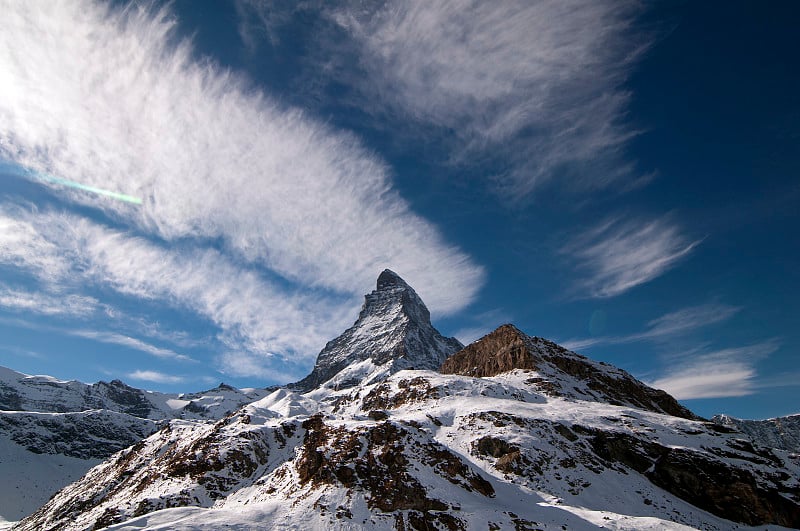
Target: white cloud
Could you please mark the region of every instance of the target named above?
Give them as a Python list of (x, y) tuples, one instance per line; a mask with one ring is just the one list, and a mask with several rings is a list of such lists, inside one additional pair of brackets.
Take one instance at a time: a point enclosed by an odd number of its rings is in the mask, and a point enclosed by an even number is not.
[(233, 377), (261, 378), (270, 382), (283, 383), (287, 383), (300, 380), (308, 372), (303, 369), (297, 372), (287, 371), (287, 365), (271, 365), (265, 364), (263, 359), (258, 356), (248, 352), (242, 351), (226, 351), (217, 357), (217, 362), (222, 373)]
[[(264, 279), (256, 271), (238, 266), (219, 252), (211, 249), (169, 249), (69, 213), (39, 212), (16, 208), (11, 212), (30, 228), (29, 235), (43, 254), (32, 260), (40, 267), (27, 270), (41, 277), (53, 278), (66, 285), (100, 284), (126, 296), (162, 301), (173, 306), (190, 309), (219, 327), (221, 340), (230, 348), (241, 349), (260, 356), (293, 361), (310, 359), (334, 334), (343, 330), (357, 310), (355, 298), (331, 298), (320, 293), (312, 294), (294, 293)], [(57, 253), (64, 266), (59, 278), (47, 268), (50, 253)], [(92, 339), (109, 341), (110, 337), (99, 336)], [(6, 216), (0, 207), (0, 222)], [(130, 347), (134, 338), (124, 338)], [(139, 348), (157, 356), (157, 351)]]
[(753, 380), (756, 374), (755, 370), (751, 367), (741, 363), (731, 363), (720, 365), (712, 363), (706, 364), (701, 363), (684, 368), (669, 375), (649, 383), (651, 387), (664, 390), (679, 400), (704, 398), (715, 398), (745, 396), (754, 393)]
[(645, 334), (650, 337), (657, 337), (672, 336), (728, 320), (742, 309), (741, 308), (717, 303), (710, 303), (702, 305), (690, 307), (666, 314), (647, 323), (649, 329)]
[(732, 348), (709, 352), (692, 352), (676, 356), (675, 368), (667, 371), (665, 375), (647, 384), (652, 387), (665, 390), (678, 399), (717, 398), (749, 395), (755, 393), (757, 388), (755, 363), (777, 350), (779, 346), (775, 340), (744, 347)]
[[(357, 86), (380, 113), (388, 108), (402, 118), (440, 128), (458, 136), (453, 155), (457, 161), (494, 157), (510, 166), (508, 172), (500, 176), (501, 185), (512, 199), (524, 198), (558, 174), (571, 177), (571, 185), (597, 189), (631, 177), (631, 166), (620, 157), (620, 150), (634, 133), (623, 121), (630, 95), (623, 87), (633, 63), (646, 47), (645, 39), (633, 36), (632, 23), (641, 7), (638, 2), (606, 0), (572, 1), (557, 0), (485, 2), (476, 0), (412, 1), (387, 1), (370, 7), (358, 2), (345, 3), (346, 8), (334, 8), (331, 16), (357, 43), (360, 70), (345, 80)], [(274, 3), (267, 1), (261, 11), (273, 12)], [(267, 27), (280, 21), (268, 21)]]
[(37, 271), (37, 275), (45, 281), (51, 281), (57, 277), (61, 277), (69, 267), (60, 256), (57, 247), (52, 243), (40, 237), (35, 227), (30, 223), (12, 216), (6, 216), (4, 211), (0, 208), (0, 264), (14, 266)]
[[(86, 317), (91, 315), (99, 309), (99, 301), (91, 297), (71, 294), (59, 296), (49, 295), (45, 293), (7, 288), (0, 286), (0, 306), (8, 309), (52, 316)], [(0, 257), (4, 253), (0, 252)]]
[(664, 315), (649, 322), (645, 331), (638, 333), (619, 336), (602, 336), (564, 341), (561, 345), (571, 350), (577, 350), (600, 344), (625, 344), (646, 341), (657, 341), (672, 340), (685, 335), (700, 328), (725, 321), (740, 311), (742, 308), (716, 303), (709, 303), (701, 305), (685, 308)]
[(164, 384), (171, 384), (180, 383), (185, 380), (183, 377), (165, 374), (157, 371), (147, 370), (137, 370), (128, 374), (129, 378), (134, 380), (145, 381)]
[(561, 249), (562, 253), (576, 261), (577, 268), (586, 272), (586, 276), (579, 284), (580, 295), (599, 298), (613, 297), (660, 276), (689, 254), (700, 242), (692, 241), (682, 234), (678, 227), (665, 218), (648, 221), (639, 219), (607, 221), (579, 235)]
[[(235, 75), (195, 56), (190, 43), (175, 44), (174, 22), (168, 11), (154, 11), (133, 3), (122, 10), (85, 0), (70, 2), (3, 2), (0, 28), (0, 156), (24, 166), (98, 188), (143, 198), (141, 207), (70, 189), (60, 190), (72, 200), (98, 206), (125, 222), (172, 242), (222, 240), (228, 252), (265, 267), (299, 285), (336, 290), (352, 296), (365, 292), (381, 269), (391, 267), (413, 285), (435, 313), (452, 313), (468, 305), (482, 284), (483, 272), (467, 255), (444, 242), (435, 228), (410, 210), (408, 204), (393, 190), (386, 165), (351, 135), (335, 131), (298, 110), (285, 108)], [(213, 305), (217, 293), (192, 293), (194, 298)], [(58, 263), (30, 265), (54, 272)], [(28, 250), (13, 259), (26, 264)]]
[(186, 355), (178, 353), (170, 349), (162, 348), (132, 337), (117, 333), (88, 330), (71, 330), (65, 332), (71, 335), (83, 338), (110, 344), (119, 345), (140, 351), (162, 359), (170, 359), (180, 361), (196, 361)]

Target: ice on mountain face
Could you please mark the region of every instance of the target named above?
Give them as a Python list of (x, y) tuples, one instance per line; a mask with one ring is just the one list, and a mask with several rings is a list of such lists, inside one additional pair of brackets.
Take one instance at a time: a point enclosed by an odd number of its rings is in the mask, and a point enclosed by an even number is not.
[[(337, 338), (329, 342), (319, 354), (314, 369), (310, 375), (290, 387), (303, 391), (309, 391), (335, 378), (334, 387), (343, 388), (366, 384), (402, 369), (437, 369), (448, 356), (464, 346), (454, 338), (445, 338), (432, 326), (428, 309), (413, 289), (397, 274), (387, 269), (378, 276), (376, 290), (366, 296), (359, 316), (354, 325)], [(355, 364), (370, 360), (371, 366), (363, 364), (358, 368), (352, 369)]]

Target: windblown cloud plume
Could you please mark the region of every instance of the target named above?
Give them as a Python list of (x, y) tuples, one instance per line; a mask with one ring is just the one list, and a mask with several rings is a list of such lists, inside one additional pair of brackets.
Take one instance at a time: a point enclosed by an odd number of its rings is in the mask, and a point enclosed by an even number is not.
[[(178, 308), (188, 308), (220, 328), (220, 338), (229, 348), (245, 350), (258, 355), (280, 359), (289, 354), (301, 358), (313, 355), (325, 341), (345, 324), (342, 319), (352, 304), (350, 299), (340, 300), (293, 293), (265, 280), (254, 271), (239, 266), (214, 249), (183, 250), (166, 248), (72, 214), (34, 211), (17, 207), (6, 212), (0, 207), (0, 224), (14, 222), (28, 237), (26, 243), (0, 249), (0, 262), (26, 261), (28, 273), (58, 285), (78, 289), (83, 285), (102, 285), (122, 295), (143, 299), (156, 299)], [(182, 357), (166, 355), (172, 351), (147, 349), (137, 339), (112, 334), (96, 335), (87, 338), (129, 346), (160, 357)]]
[(649, 383), (652, 387), (665, 390), (678, 399), (689, 399), (743, 396), (755, 393), (757, 385), (755, 363), (778, 350), (779, 344), (775, 341), (768, 341), (744, 347), (732, 348), (709, 352), (690, 352), (683, 356), (679, 363), (674, 359), (674, 369), (668, 372), (662, 377)]
[(456, 134), (458, 140), (453, 152), (455, 160), (494, 157), (508, 164), (498, 181), (508, 196), (518, 199), (530, 196), (538, 187), (557, 176), (568, 177), (572, 186), (594, 190), (632, 177), (630, 164), (623, 161), (620, 151), (634, 132), (623, 120), (630, 94), (622, 88), (633, 63), (646, 47), (646, 40), (635, 36), (631, 28), (640, 4), (626, 1), (509, 0), (505, 1), (452, 0), (438, 1), (414, 0), (382, 2), (372, 9), (354, 1), (332, 10), (332, 17), (357, 43), (360, 66), (367, 75), (357, 75), (348, 81), (357, 84), (367, 98), (405, 118)]
[(649, 322), (645, 331), (626, 335), (612, 336), (600, 336), (588, 338), (567, 340), (562, 343), (566, 348), (574, 350), (582, 349), (601, 344), (625, 344), (648, 341), (668, 343), (685, 337), (701, 328), (726, 321), (740, 311), (742, 308), (716, 303), (710, 303), (702, 305), (684, 308), (664, 315)]
[(653, 280), (671, 268), (692, 251), (699, 241), (692, 241), (682, 234), (680, 228), (665, 218), (651, 220), (624, 220), (614, 219), (603, 223), (574, 238), (562, 249), (562, 253), (577, 261), (578, 268), (583, 270), (585, 275), (579, 286), (582, 295), (599, 298), (616, 296), (636, 286)]
[[(190, 42), (179, 42), (170, 13), (132, 4), (122, 10), (86, 0), (70, 2), (3, 2), (0, 27), (0, 156), (36, 171), (67, 178), (81, 184), (143, 199), (140, 207), (68, 189), (62, 191), (73, 200), (98, 206), (141, 231), (168, 241), (223, 241), (226, 251), (301, 286), (326, 289), (350, 296), (367, 290), (382, 267), (392, 267), (412, 283), (436, 313), (455, 312), (471, 302), (482, 282), (483, 272), (468, 256), (444, 242), (433, 226), (410, 211), (407, 203), (393, 191), (387, 167), (349, 134), (337, 132), (294, 109), (285, 109), (232, 73), (194, 56)], [(148, 284), (138, 275), (126, 283), (110, 274), (108, 281), (133, 290)], [(217, 294), (190, 290), (200, 305), (211, 305)], [(241, 295), (268, 297), (268, 292)]]

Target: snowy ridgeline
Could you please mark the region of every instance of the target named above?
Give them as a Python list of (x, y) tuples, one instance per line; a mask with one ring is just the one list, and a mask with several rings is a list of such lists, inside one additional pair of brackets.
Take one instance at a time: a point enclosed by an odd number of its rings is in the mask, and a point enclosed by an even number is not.
[[(215, 424), (178, 421), (92, 470), (85, 478), (60, 493), (20, 529), (85, 529), (106, 524), (119, 529), (215, 529), (225, 525), (235, 529), (321, 529), (472, 528), (595, 529), (600, 526), (621, 529), (733, 529), (733, 521), (791, 512), (792, 501), (772, 497), (770, 489), (797, 493), (800, 464), (786, 453), (759, 448), (713, 423), (672, 416), (631, 407), (555, 396), (537, 371), (517, 369), (490, 377), (477, 378), (423, 371), (400, 371), (383, 382), (348, 390), (319, 389), (302, 395), (282, 388)], [(726, 498), (732, 485), (739, 489), (735, 503)]]
[(266, 390), (240, 390), (222, 385), (207, 392), (183, 395), (156, 393), (133, 388), (117, 380), (88, 385), (77, 381), (65, 381), (47, 376), (29, 376), (0, 366), (0, 477), (5, 478), (0, 487), (0, 519), (11, 521), (18, 520), (32, 513), (60, 489), (78, 479), (92, 467), (115, 453), (136, 443), (156, 431), (169, 419), (184, 418), (216, 420), (246, 404), (266, 395)]
[[(176, 396), (145, 393), (116, 382), (89, 385), (0, 372), (0, 400), (26, 407), (52, 408), (44, 413), (0, 412), (0, 473), (14, 479), (2, 487), (13, 502), (31, 511), (58, 488), (57, 481), (72, 481), (117, 445), (119, 451), (60, 492), (19, 525), (18, 529), (366, 529), (774, 529), (800, 526), (800, 459), (796, 453), (751, 441), (732, 421), (709, 422), (696, 416), (664, 392), (649, 388), (621, 369), (591, 360), (507, 324), (465, 348), (435, 331), (423, 302), (403, 280), (387, 269), (369, 295), (355, 324), (323, 349), (309, 378), (275, 391), (237, 390), (224, 386), (202, 394)], [(79, 414), (52, 411), (55, 403), (91, 409)], [(12, 514), (6, 501), (4, 518), (17, 519), (22, 511)]]

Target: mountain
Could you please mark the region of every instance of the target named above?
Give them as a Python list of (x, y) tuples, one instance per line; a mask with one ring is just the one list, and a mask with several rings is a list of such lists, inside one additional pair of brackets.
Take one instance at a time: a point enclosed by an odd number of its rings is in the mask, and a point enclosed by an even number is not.
[(525, 369), (534, 371), (539, 375), (528, 383), (538, 385), (542, 392), (557, 396), (590, 401), (600, 401), (615, 405), (623, 405), (694, 420), (702, 420), (664, 391), (652, 389), (622, 370), (601, 362), (596, 362), (542, 338), (527, 336), (512, 325), (506, 324), (446, 360), (441, 368), (441, 373), (480, 377), (490, 377), (515, 369)]
[[(20, 530), (85, 529), (409, 529), (746, 529), (750, 526), (800, 527), (800, 459), (784, 450), (758, 447), (730, 428), (698, 418), (665, 393), (650, 388), (622, 370), (594, 361), (506, 325), (449, 357), (438, 372), (429, 368), (449, 343), (425, 326), (430, 321), (415, 293), (392, 272), (384, 272), (354, 326), (324, 348), (310, 377), (253, 402), (212, 424), (190, 419), (173, 420), (151, 436), (111, 457), (59, 493), (15, 528)], [(419, 348), (424, 337), (430, 350)]]
[(79, 478), (88, 470), (113, 454), (135, 444), (159, 429), (170, 419), (181, 418), (215, 421), (245, 404), (267, 395), (266, 390), (238, 390), (224, 384), (202, 393), (176, 395), (150, 392), (131, 387), (118, 380), (88, 384), (75, 381), (64, 381), (48, 376), (30, 376), (0, 366), (0, 477), (7, 478), (0, 487), (0, 519), (17, 520), (30, 514), (58, 490)]
[(335, 388), (346, 388), (370, 383), (402, 369), (423, 369), (436, 370), (449, 355), (461, 349), (463, 345), (456, 338), (445, 338), (432, 326), (429, 311), (418, 295), (399, 275), (387, 269), (378, 276), (376, 289), (366, 296), (359, 317), (352, 327), (326, 345), (319, 354), (312, 372), (306, 378), (288, 387), (298, 391), (308, 391), (323, 386)]
[(744, 420), (724, 415), (716, 415), (712, 419), (715, 423), (735, 429), (748, 437), (754, 442), (761, 446), (785, 450), (800, 455), (800, 414), (786, 416), (762, 420)]

